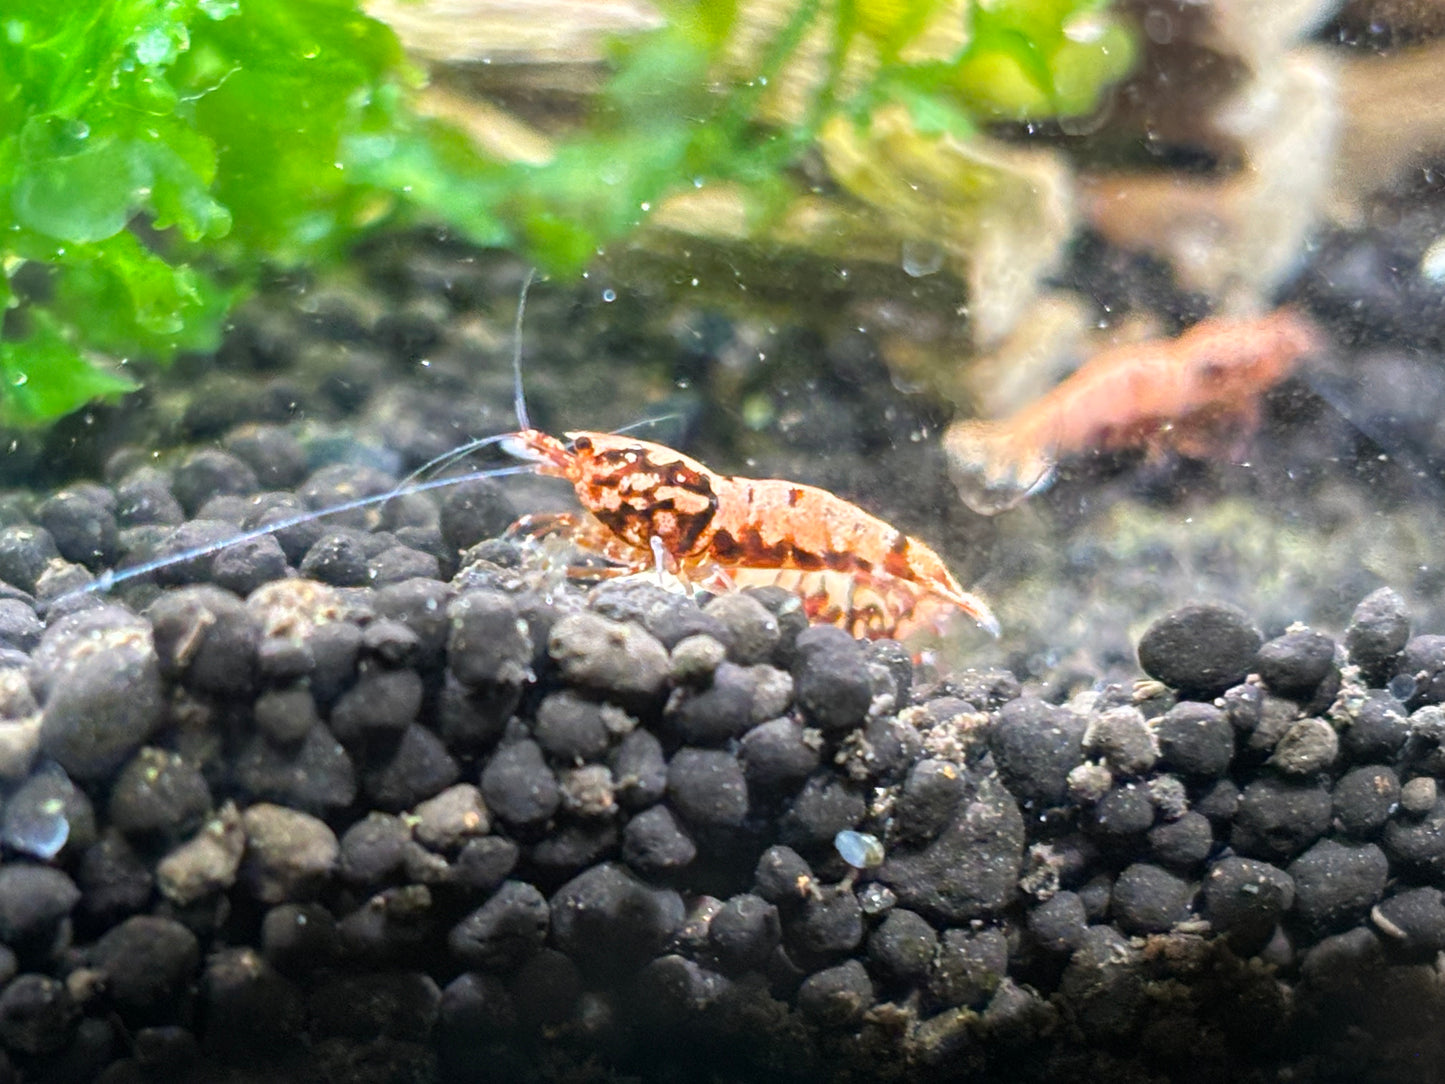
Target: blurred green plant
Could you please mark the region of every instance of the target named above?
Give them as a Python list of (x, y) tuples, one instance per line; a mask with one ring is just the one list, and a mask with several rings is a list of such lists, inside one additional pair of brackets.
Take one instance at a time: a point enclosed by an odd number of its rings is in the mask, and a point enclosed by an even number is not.
[[(754, 53), (737, 48), (760, 13), (744, 0), (666, 0), (666, 28), (616, 44), (593, 124), (560, 139), (546, 163), (487, 160), (460, 132), (412, 112), (409, 97), (420, 81), (389, 28), (363, 15), (356, 0), (102, 0), (73, 6), (48, 0), (7, 0), (0, 22), (0, 422), (38, 424), (134, 386), (123, 370), (130, 359), (165, 361), (178, 351), (214, 348), (227, 312), (248, 290), (262, 264), (320, 263), (340, 256), (360, 232), (384, 222), (439, 220), (479, 243), (513, 247), (553, 273), (577, 272), (608, 243), (634, 229), (666, 194), (717, 179), (742, 183), (760, 214), (787, 197), (786, 173), (807, 154), (824, 123), (844, 112), (861, 123), (882, 103), (904, 102), (920, 129), (967, 137), (978, 120), (1060, 116), (1091, 111), (1103, 89), (1132, 64), (1133, 42), (1102, 0), (794, 0), (768, 15), (779, 24)], [(821, 33), (826, 55), (799, 114), (778, 120), (760, 105)], [(943, 22), (957, 25), (957, 45), (941, 56), (909, 52)]]

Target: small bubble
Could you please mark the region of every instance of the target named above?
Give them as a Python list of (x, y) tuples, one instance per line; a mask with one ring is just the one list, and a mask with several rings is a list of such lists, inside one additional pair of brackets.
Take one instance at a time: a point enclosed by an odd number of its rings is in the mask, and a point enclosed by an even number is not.
[(1166, 45), (1173, 40), (1173, 28), (1171, 16), (1165, 11), (1157, 9), (1151, 9), (1145, 15), (1143, 25), (1147, 37), (1155, 44)]
[(942, 247), (932, 242), (907, 240), (902, 243), (902, 268), (908, 276), (918, 278), (934, 274), (943, 267), (945, 255)]
[(616, 300), (616, 292), (610, 288), (605, 288), (601, 294), (602, 300), (606, 303), (610, 303)]

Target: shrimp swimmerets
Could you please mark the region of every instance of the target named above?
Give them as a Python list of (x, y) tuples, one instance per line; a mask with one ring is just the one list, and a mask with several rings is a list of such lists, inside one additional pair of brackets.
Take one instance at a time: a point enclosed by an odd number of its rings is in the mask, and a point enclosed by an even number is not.
[(996, 636), (998, 624), (985, 602), (962, 588), (933, 549), (826, 490), (778, 479), (746, 479), (721, 475), (671, 448), (621, 435), (590, 432), (568, 432), (566, 441), (526, 428), (502, 442), (510, 453), (536, 462), (541, 473), (569, 480), (586, 514), (525, 517), (512, 530), (533, 534), (560, 532), (611, 562), (620, 574), (656, 570), (711, 589), (777, 583), (800, 593), (811, 620), (839, 625), (858, 637), (905, 636), (959, 609)]
[(943, 440), (954, 478), (964, 501), (977, 512), (992, 515), (1049, 486), (1057, 463), (1065, 457), (1142, 446), (1156, 452), (1165, 448), (1202, 458), (1238, 442), (1252, 431), (1259, 416), (1259, 395), (1289, 375), (1301, 358), (1321, 347), (1320, 333), (1303, 315), (1285, 308), (1260, 319), (1215, 318), (1201, 321), (1176, 339), (1128, 344), (1097, 354), (1056, 387), (1012, 417), (1001, 421), (972, 420), (956, 423)]

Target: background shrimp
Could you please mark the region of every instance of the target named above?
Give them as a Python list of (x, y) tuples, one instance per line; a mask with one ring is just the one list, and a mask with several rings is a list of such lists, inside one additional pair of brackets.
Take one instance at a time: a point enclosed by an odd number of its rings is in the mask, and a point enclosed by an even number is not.
[(1009, 508), (1051, 484), (1057, 464), (1066, 458), (1138, 447), (1199, 457), (1236, 452), (1258, 423), (1260, 396), (1291, 373), (1302, 358), (1319, 349), (1322, 341), (1313, 323), (1296, 311), (1284, 309), (1258, 319), (1215, 318), (1201, 321), (1176, 339), (1159, 339), (1116, 347), (1095, 355), (1059, 385), (1012, 416), (1001, 421), (969, 420), (955, 424), (944, 437), (951, 470), (963, 500), (977, 512), (989, 515)]

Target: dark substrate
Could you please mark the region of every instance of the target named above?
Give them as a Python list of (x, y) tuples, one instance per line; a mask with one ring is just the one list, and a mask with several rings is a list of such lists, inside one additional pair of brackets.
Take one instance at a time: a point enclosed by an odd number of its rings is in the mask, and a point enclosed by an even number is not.
[[(316, 527), (309, 545), (285, 537), (164, 570), (167, 586), (129, 580), (114, 596), (63, 593), (89, 574), (63, 557), (79, 538), (140, 531), (125, 487), (70, 492), (67, 515), (1, 531), (0, 776), (6, 778), (0, 871), (0, 1079), (397, 1081), (462, 1080), (1038, 1080), (1430, 1080), (1445, 1070), (1438, 1020), (1445, 1007), (1435, 963), (1445, 940), (1445, 636), (1414, 634), (1400, 598), (1385, 589), (1362, 601), (1341, 641), (1300, 626), (1266, 642), (1244, 612), (1210, 604), (1161, 615), (1137, 645), (1147, 679), (1049, 704), (997, 669), (920, 682), (903, 647), (806, 626), (795, 597), (771, 588), (696, 603), (641, 579), (583, 593), (531, 570), (515, 543), (479, 541), (447, 582), (441, 537), (500, 497), (476, 488), (452, 492), (437, 519), (378, 532)], [(146, 475), (146, 507), (174, 506), (184, 480)], [(208, 515), (178, 529), (196, 537), (226, 525)], [(265, 584), (292, 560), (311, 575)]]

